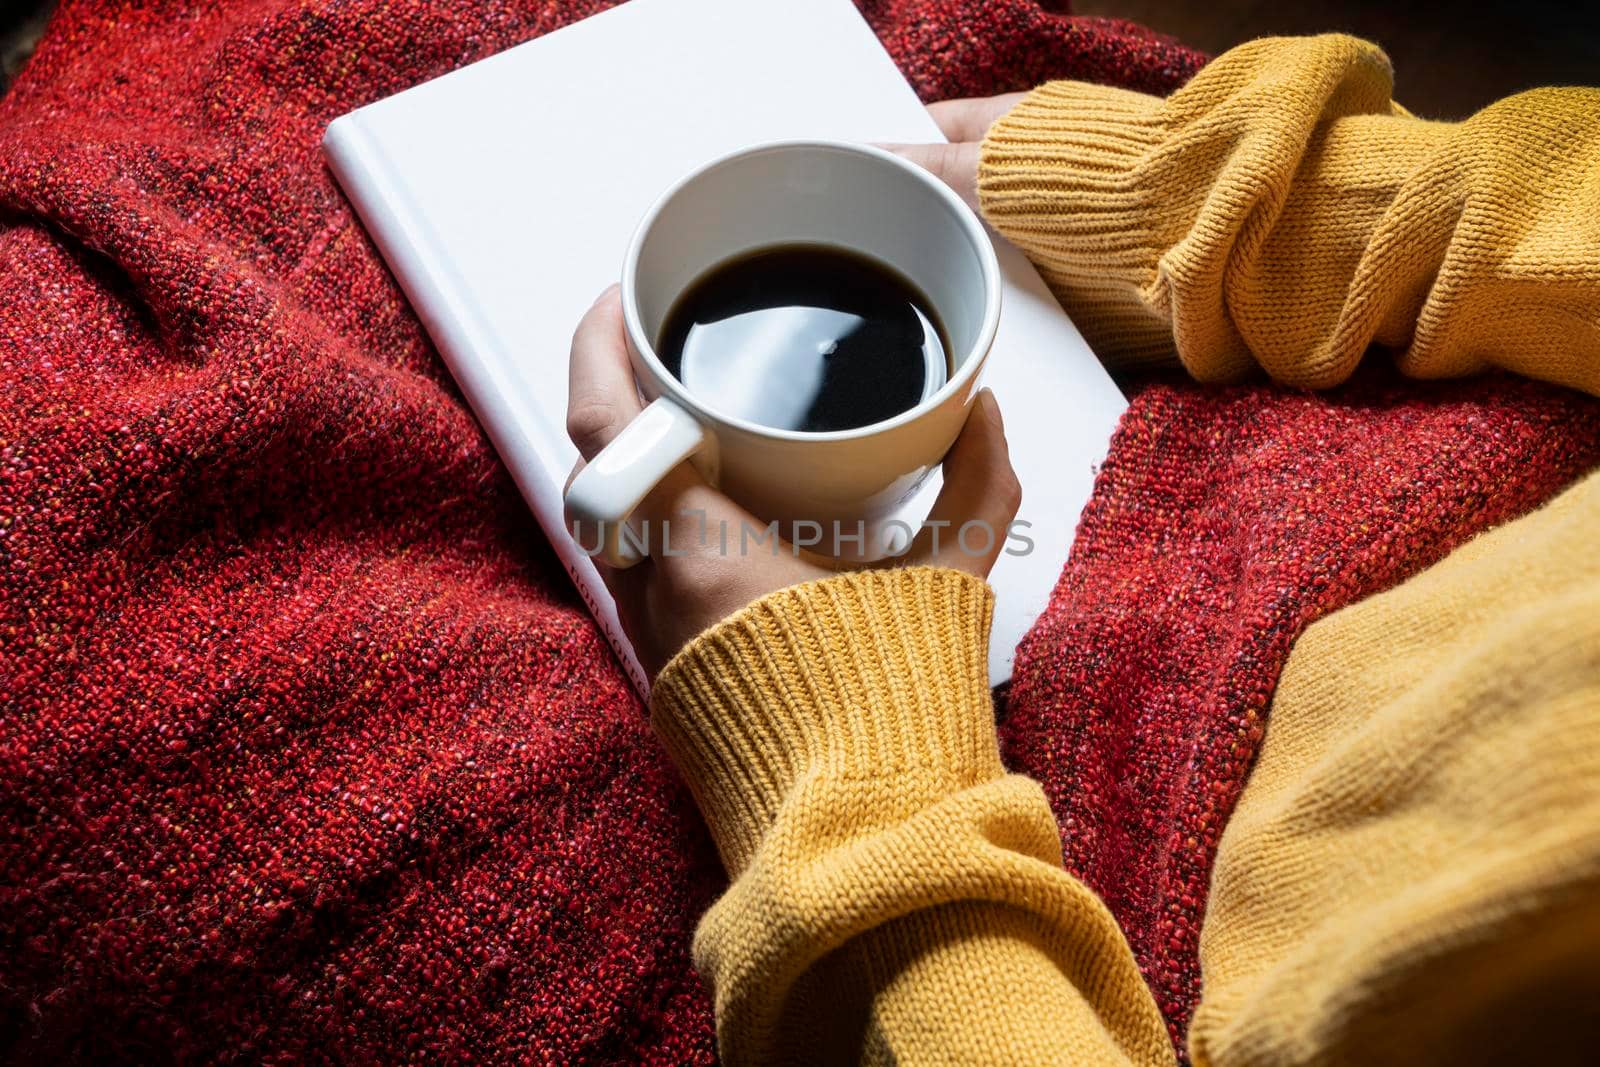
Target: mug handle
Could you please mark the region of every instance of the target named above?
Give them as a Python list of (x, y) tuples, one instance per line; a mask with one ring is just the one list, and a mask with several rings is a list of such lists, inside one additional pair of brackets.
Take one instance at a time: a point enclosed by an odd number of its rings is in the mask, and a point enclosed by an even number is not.
[(602, 535), (597, 558), (613, 567), (623, 569), (639, 563), (643, 557), (636, 543), (623, 535), (629, 517), (642, 500), (674, 467), (711, 444), (712, 439), (700, 422), (673, 400), (663, 397), (654, 400), (587, 464), (572, 481), (565, 492), (565, 508), (571, 534), (573, 522), (598, 527)]

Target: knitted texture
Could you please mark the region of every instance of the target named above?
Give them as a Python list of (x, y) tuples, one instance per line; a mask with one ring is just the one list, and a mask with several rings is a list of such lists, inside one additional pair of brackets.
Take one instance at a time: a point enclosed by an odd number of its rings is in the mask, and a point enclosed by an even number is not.
[[(688, 960), (691, 929), (724, 883), (715, 851), (616, 666), (393, 282), (323, 166), (318, 139), (330, 118), (590, 13), (604, 4), (539, 0), (231, 0), (228, 4), (67, 0), (0, 111), (0, 907), (0, 1037), (12, 1059), (296, 1059), (706, 1063), (714, 1057), (710, 1003)], [(925, 98), (987, 92), (1069, 75), (1167, 91), (1200, 65), (1197, 54), (1125, 24), (1059, 17), (1022, 0), (933, 0), (864, 5), (868, 17)]]
[[(1443, 378), (1498, 367), (1600, 393), (1600, 245), (1590, 207), (1600, 193), (1600, 92), (1544, 89), (1509, 98), (1458, 124), (1420, 122), (1392, 105), (1389, 62), (1375, 46), (1344, 35), (1253, 40), (1220, 56), (1170, 98), (1065, 80), (1038, 88), (987, 134), (979, 185), (986, 215), (1030, 254), (1107, 361), (1124, 368), (1181, 362), (1198, 378), (1233, 379), (1263, 369), (1286, 383), (1324, 386), (1347, 380), (1374, 340), (1391, 347), (1404, 374)], [(1529, 508), (1595, 461), (1595, 402), (1497, 378), (1441, 389), (1384, 385), (1378, 372), (1365, 385), (1320, 400), (1259, 390), (1206, 396), (1161, 389), (1139, 398), (1122, 427), (1054, 604), (1019, 656), (1008, 756), (1046, 782), (1062, 816), (1070, 861), (1113, 904), (1179, 1037), (1199, 985), (1194, 939), (1203, 914), (1212, 852), (1259, 741), (1276, 674), (1299, 628), (1318, 615), (1402, 579), (1470, 534)]]
[[(1216, 1066), (1435, 1062), (1590, 1063), (1600, 935), (1600, 567), (1589, 548), (1600, 515), (1600, 472), (1535, 513), (1477, 538), (1400, 586), (1312, 624), (1289, 655), (1258, 761), (1222, 836), (1201, 943), (1206, 983), (1189, 1037), (1195, 1061)], [(719, 1044), (727, 1063), (1173, 1064), (1175, 1049), (1125, 938), (1102, 901), (1061, 869), (1055, 820), (1036, 783), (1004, 771), (997, 753), (985, 667), (991, 604), (981, 581), (950, 570), (917, 569), (857, 573), (792, 587), (767, 596), (693, 640), (657, 679), (651, 718), (694, 791), (735, 882), (696, 931), (695, 957), (715, 989)]]
[(1042, 781), (1060, 822), (1066, 865), (1104, 898), (1126, 934), (1179, 1046), (1201, 988), (1197, 947), (1215, 849), (1260, 745), (1277, 678), (1296, 637), (1311, 621), (1421, 571), (1480, 530), (1518, 516), (1600, 461), (1600, 403), (1579, 394), (1501, 376), (1432, 384), (1409, 382), (1376, 367), (1327, 395), (1256, 387), (1152, 386), (1139, 393), (1117, 431), (1051, 605), (1019, 647), (1001, 738), (1008, 766)]
[(1207, 984), (1190, 1031), (1195, 1062), (1219, 1065), (1593, 1064), (1595, 1022), (1600, 1019), (1600, 937), (1600, 557), (1593, 551), (1600, 520), (1600, 474), (1596, 472), (1533, 514), (1481, 536), (1405, 584), (1320, 620), (1300, 637), (1284, 668), (1261, 753), (1219, 848), (1202, 948)]
[[(861, 572), (794, 586), (761, 599), (696, 638), (662, 670), (652, 693), (652, 720), (663, 743), (692, 787), (730, 875), (736, 878), (749, 866), (782, 807), (815, 771), (850, 779), (920, 770), (941, 782), (983, 782), (1004, 774), (993, 739), (986, 663), (993, 597), (984, 581), (933, 567)], [(860, 709), (871, 706), (879, 713), (863, 717)]]
[(1062, 869), (1057, 825), (1038, 783), (1005, 772), (998, 750), (986, 664), (993, 597), (983, 580), (953, 570), (921, 567), (858, 572), (794, 586), (764, 597), (696, 638), (661, 673), (652, 692), (652, 720), (696, 795), (734, 881), (695, 933), (694, 957), (714, 989), (719, 1046), (729, 1065), (817, 1064), (1171, 1064), (1173, 1055), (1162, 1018), (1114, 921), (1102, 902)]
[(1373, 341), (1395, 349), (1403, 372), (1421, 378), (1454, 377), (1496, 367), (1600, 394), (1600, 243), (1591, 208), (1600, 196), (1600, 89), (1552, 88), (1516, 94), (1458, 123), (1429, 123), (1410, 117), (1392, 101), (1393, 76), (1386, 55), (1369, 41), (1332, 35), (1254, 40), (1225, 53), (1171, 98), (1067, 81), (1041, 86), (996, 124), (985, 141), (979, 188), (986, 216), (1033, 257), (1100, 353), (1124, 366), (1170, 361), (1173, 347), (1192, 376), (1222, 382), (1262, 368), (1286, 384), (1323, 388), (1346, 380)]

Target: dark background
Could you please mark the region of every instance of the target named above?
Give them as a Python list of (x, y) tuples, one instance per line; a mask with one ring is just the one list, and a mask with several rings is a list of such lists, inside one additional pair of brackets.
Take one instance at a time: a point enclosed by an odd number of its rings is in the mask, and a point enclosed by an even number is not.
[[(1512, 4), (1451, 4), (1364, 0), (1075, 0), (1071, 8), (1080, 14), (1131, 18), (1213, 53), (1255, 36), (1343, 30), (1377, 41), (1389, 51), (1397, 71), (1397, 98), (1417, 114), (1437, 118), (1460, 118), (1491, 101), (1521, 89), (1544, 84), (1600, 84), (1600, 5), (1591, 0), (1525, 0)], [(0, 92), (23, 62), (42, 28), (54, 0), (0, 0)]]
[(0, 92), (4, 92), (31, 50), (43, 28), (48, 11), (54, 7), (54, 0), (0, 0)]
[(1560, 84), (1600, 85), (1600, 4), (1592, 0), (1523, 0), (1517, 3), (1428, 3), (1369, 0), (1075, 0), (1070, 6), (1075, 13), (1129, 18), (1175, 36), (1187, 44), (1215, 54), (1255, 36), (1344, 31), (1379, 43), (1389, 54), (1396, 70), (1396, 99), (1421, 117), (1460, 119), (1496, 99), (1534, 86)]

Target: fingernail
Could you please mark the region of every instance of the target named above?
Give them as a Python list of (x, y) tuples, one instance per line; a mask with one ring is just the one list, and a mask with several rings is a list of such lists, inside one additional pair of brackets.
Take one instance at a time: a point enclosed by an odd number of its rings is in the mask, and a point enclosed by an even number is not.
[(990, 388), (983, 388), (980, 393), (980, 401), (985, 404), (989, 416), (999, 428), (1003, 429), (1003, 416), (998, 402)]

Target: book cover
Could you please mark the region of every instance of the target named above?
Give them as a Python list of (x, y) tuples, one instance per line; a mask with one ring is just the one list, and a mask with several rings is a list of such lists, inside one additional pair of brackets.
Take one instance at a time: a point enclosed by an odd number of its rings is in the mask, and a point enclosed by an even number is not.
[[(638, 220), (663, 189), (712, 156), (754, 143), (795, 137), (905, 143), (941, 140), (941, 134), (850, 0), (633, 0), (620, 6), (340, 117), (329, 126), (324, 143), (330, 166), (642, 696), (649, 688), (593, 562), (579, 550), (563, 524), (561, 489), (578, 456), (564, 434), (570, 332), (598, 293), (618, 278), (624, 251)], [(1024, 491), (1019, 526), (1032, 548), (1000, 557), (990, 578), (996, 593), (990, 681), (1008, 680), (1015, 646), (1049, 599), (1125, 400), (1022, 254), (996, 237), (1006, 287), (1001, 325), (985, 376), (1004, 412), (1011, 455)], [(920, 523), (938, 488), (937, 475), (907, 505), (902, 518)]]

